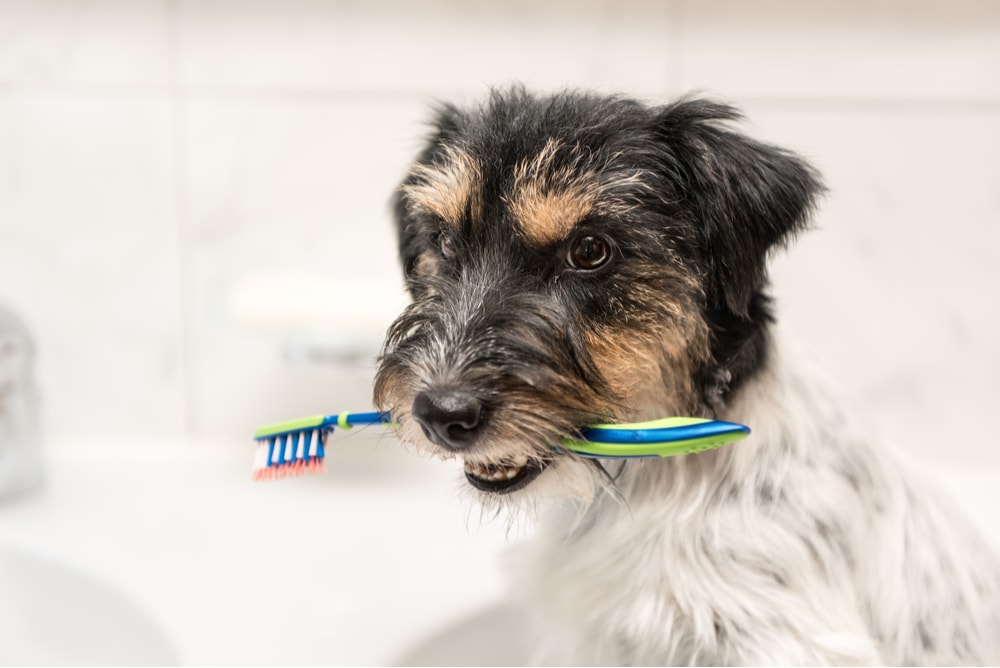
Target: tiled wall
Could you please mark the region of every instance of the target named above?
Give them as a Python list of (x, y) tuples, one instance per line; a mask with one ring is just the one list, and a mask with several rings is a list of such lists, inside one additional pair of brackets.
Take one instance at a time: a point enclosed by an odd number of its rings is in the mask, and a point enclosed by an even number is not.
[(918, 455), (1000, 464), (1000, 451), (985, 438), (1000, 401), (1000, 298), (1000, 3), (983, 0), (864, 2), (587, 0), (546, 2), (227, 0), (0, 0), (0, 300), (20, 313), (37, 334), (48, 427), (53, 438), (102, 434), (241, 438), (259, 422), (368, 404), (369, 362), (316, 360), (374, 353), (380, 332), (402, 301), (385, 200), (418, 143), (429, 100), (476, 98), (491, 84), (519, 79), (541, 89), (575, 86), (624, 91), (655, 101), (694, 89), (739, 103), (749, 114), (748, 130), (804, 153), (824, 171), (832, 190), (812, 232), (775, 263), (775, 289), (787, 327), (824, 362), (861, 417)]

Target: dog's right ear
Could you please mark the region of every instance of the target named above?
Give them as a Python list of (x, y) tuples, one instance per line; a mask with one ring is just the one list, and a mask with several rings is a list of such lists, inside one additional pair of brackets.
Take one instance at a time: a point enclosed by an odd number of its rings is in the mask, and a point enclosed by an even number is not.
[(431, 130), (424, 146), (407, 175), (392, 195), (391, 205), (397, 229), (398, 250), (407, 288), (413, 298), (420, 297), (420, 282), (415, 278), (421, 258), (430, 257), (434, 250), (426, 234), (421, 234), (420, 221), (415, 219), (411, 212), (406, 193), (408, 187), (414, 184), (418, 177), (415, 171), (416, 166), (432, 164), (442, 156), (450, 144), (454, 143), (461, 133), (464, 116), (463, 112), (452, 104), (444, 103), (437, 107), (430, 123)]
[(816, 198), (824, 190), (819, 176), (814, 169), (798, 156), (777, 147), (758, 142), (730, 129), (726, 124), (740, 118), (739, 112), (727, 105), (699, 99), (685, 99), (657, 111), (656, 130), (663, 143), (666, 170), (696, 226), (695, 234), (705, 262), (708, 306), (744, 318), (748, 316), (752, 301), (759, 298), (766, 280), (765, 263), (769, 250), (805, 227)]

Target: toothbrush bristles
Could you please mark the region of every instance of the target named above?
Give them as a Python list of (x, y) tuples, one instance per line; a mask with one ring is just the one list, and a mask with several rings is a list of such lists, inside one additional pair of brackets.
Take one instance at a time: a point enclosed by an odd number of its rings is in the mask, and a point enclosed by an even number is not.
[(252, 475), (254, 481), (272, 480), (289, 477), (296, 477), (324, 472), (326, 468), (324, 443), (327, 433), (325, 429), (312, 429), (307, 431), (283, 434), (277, 436), (260, 438), (257, 442), (257, 448)]

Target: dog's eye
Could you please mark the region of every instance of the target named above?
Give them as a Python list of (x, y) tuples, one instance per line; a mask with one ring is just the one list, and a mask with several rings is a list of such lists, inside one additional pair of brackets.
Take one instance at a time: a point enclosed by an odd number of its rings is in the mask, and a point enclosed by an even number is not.
[(573, 240), (568, 253), (568, 262), (575, 269), (588, 271), (597, 269), (607, 263), (612, 254), (611, 244), (608, 240), (600, 236), (584, 235)]

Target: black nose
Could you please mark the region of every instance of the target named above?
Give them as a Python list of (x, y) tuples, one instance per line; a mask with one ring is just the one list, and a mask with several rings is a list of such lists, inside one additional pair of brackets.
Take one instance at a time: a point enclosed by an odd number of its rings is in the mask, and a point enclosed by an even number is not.
[(436, 444), (449, 449), (457, 450), (469, 447), (475, 442), (481, 425), (483, 411), (481, 402), (470, 394), (462, 391), (445, 389), (446, 390), (429, 390), (418, 393), (413, 402), (412, 415), (421, 426), (428, 439)]

